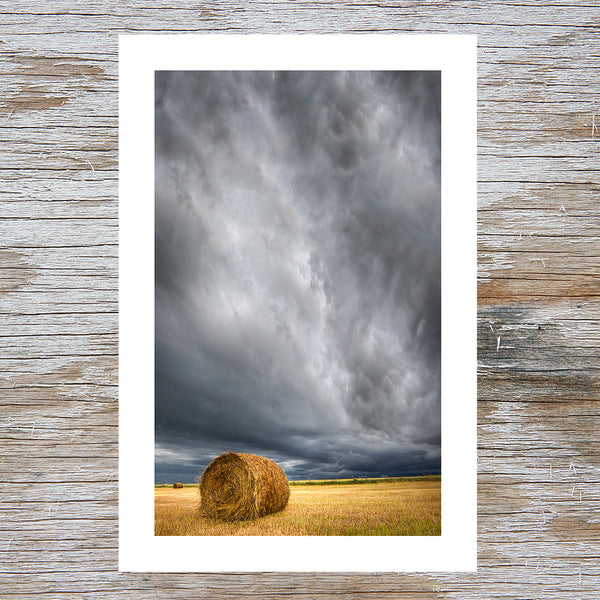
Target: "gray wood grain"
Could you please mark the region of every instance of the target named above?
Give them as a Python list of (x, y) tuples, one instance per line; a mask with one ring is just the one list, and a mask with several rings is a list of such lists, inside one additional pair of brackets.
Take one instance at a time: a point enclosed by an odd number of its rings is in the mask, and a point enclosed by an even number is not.
[[(518, 0), (414, 2), (195, 2), (37, 1), (0, 1), (0, 315), (0, 396), (2, 400), (0, 482), (0, 596), (8, 598), (266, 598), (595, 598), (600, 578), (600, 254), (598, 196), (600, 121), (600, 3)], [(473, 574), (121, 574), (117, 572), (117, 391), (118, 376), (117, 83), (119, 33), (208, 32), (369, 32), (475, 33), (479, 35), (478, 98), (479, 195), (478, 206), (478, 417), (479, 571)]]

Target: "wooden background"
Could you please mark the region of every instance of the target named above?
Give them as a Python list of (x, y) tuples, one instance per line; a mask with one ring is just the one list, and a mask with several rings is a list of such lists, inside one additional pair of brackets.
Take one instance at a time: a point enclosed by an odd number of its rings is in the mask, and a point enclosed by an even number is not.
[[(0, 597), (13, 598), (117, 599), (194, 598), (455, 598), (584, 599), (600, 597), (600, 376), (600, 271), (598, 158), (600, 134), (600, 3), (520, 0), (466, 1), (269, 2), (95, 1), (80, 2), (0, 0), (0, 162), (2, 194), (0, 200), (0, 445)], [(475, 574), (332, 574), (123, 574), (117, 573), (118, 183), (118, 33), (205, 32), (303, 32), (476, 33), (478, 37), (479, 176), (478, 225), (478, 393), (479, 571)]]

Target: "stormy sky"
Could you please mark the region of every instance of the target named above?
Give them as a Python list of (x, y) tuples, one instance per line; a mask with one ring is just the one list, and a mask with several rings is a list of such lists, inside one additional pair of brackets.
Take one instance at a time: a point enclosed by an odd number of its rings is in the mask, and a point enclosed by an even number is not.
[(440, 110), (440, 73), (430, 72), (157, 72), (155, 95), (155, 454), (157, 483), (194, 482), (212, 459), (224, 451), (250, 452), (269, 457), (281, 465), (290, 479), (394, 476), (440, 472), (440, 319), (441, 315)]

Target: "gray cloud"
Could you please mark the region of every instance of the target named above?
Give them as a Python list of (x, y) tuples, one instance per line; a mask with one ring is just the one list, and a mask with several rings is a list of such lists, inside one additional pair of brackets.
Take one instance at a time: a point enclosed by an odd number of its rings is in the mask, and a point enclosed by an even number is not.
[(156, 480), (193, 480), (213, 457), (226, 450), (252, 451), (279, 460), (290, 478), (395, 475), (440, 471), (440, 73), (317, 72), (159, 72), (156, 76), (156, 330)]

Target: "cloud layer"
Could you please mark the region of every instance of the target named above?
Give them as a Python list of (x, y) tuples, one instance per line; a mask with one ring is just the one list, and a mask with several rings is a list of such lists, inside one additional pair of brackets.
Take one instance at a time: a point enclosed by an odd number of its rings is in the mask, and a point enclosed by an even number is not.
[(396, 475), (440, 471), (440, 73), (321, 72), (158, 72), (156, 78), (156, 481), (195, 480), (212, 458), (229, 449), (267, 455), (280, 463), (291, 479)]

